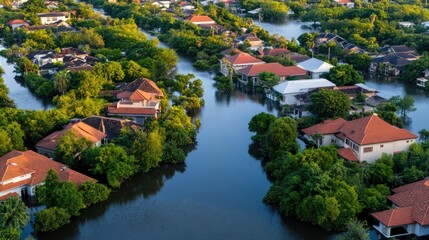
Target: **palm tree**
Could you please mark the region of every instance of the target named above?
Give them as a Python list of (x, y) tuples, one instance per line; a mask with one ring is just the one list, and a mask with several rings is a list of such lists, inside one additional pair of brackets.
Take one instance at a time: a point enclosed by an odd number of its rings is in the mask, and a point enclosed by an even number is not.
[(63, 94), (66, 92), (68, 88), (70, 83), (71, 77), (68, 71), (67, 71), (64, 70), (57, 73), (54, 78), (54, 87), (56, 91), (62, 94)]
[(311, 138), (316, 144), (318, 149), (321, 145), (322, 145), (324, 136), (320, 133), (317, 132), (311, 136)]
[(0, 229), (15, 228), (23, 228), (27, 223), (29, 219), (28, 209), (22, 201), (17, 197), (9, 197), (6, 201), (0, 204)]

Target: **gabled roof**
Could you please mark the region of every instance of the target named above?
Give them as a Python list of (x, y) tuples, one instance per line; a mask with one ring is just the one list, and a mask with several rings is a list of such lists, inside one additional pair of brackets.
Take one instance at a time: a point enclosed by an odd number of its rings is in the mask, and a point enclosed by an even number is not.
[(298, 66), (308, 71), (313, 72), (319, 73), (324, 72), (329, 72), (330, 69), (334, 66), (321, 60), (315, 58), (311, 58), (307, 60), (299, 63)]
[(349, 161), (356, 162), (360, 162), (359, 159), (355, 153), (351, 148), (342, 148), (338, 149), (338, 155), (345, 159)]
[(251, 42), (254, 41), (261, 41), (261, 39), (260, 39), (253, 33), (248, 33), (243, 35), (242, 35), (238, 37), (233, 41), (238, 42), (243, 42), (247, 40)]
[(324, 122), (317, 124), (307, 128), (301, 130), (306, 134), (311, 136), (316, 133), (319, 133), (323, 135), (332, 134), (337, 133), (342, 125), (347, 122), (347, 121), (342, 118), (340, 118), (333, 120), (329, 119), (324, 121)]
[(17, 182), (0, 185), (0, 192), (10, 189), (25, 185), (33, 186), (42, 183), (45, 179), (49, 170), (52, 169), (58, 173), (60, 180), (73, 182), (79, 185), (87, 181), (95, 182), (96, 180), (66, 167), (64, 164), (55, 161), (42, 155), (30, 150), (23, 152), (14, 150), (0, 157), (0, 169), (5, 169), (11, 166), (17, 169), (21, 169), (9, 173), (6, 171), (0, 171), (0, 177), (1, 181), (5, 181), (31, 173), (31, 177)]
[(274, 86), (273, 89), (277, 92), (283, 94), (300, 93), (307, 92), (314, 89), (323, 88), (331, 88), (335, 87), (335, 84), (325, 79), (310, 79), (306, 80), (301, 80), (285, 81), (279, 84)]
[(250, 66), (237, 70), (237, 72), (246, 76), (256, 76), (265, 71), (273, 73), (278, 76), (280, 77), (297, 76), (302, 76), (307, 75), (307, 71), (297, 66), (290, 66), (286, 67), (280, 64), (280, 63), (275, 62), (273, 63), (259, 64)]
[(208, 16), (198, 15), (194, 14), (190, 16), (186, 19), (189, 21), (193, 23), (204, 22), (216, 22)]
[(265, 63), (265, 62), (246, 53), (239, 53), (225, 58), (225, 60), (229, 62), (233, 65), (250, 64), (258, 64)]
[(70, 131), (74, 132), (79, 138), (84, 138), (91, 142), (95, 144), (105, 138), (106, 134), (82, 122), (76, 123), (71, 123), (66, 126), (63, 130), (54, 132), (43, 139), (36, 144), (36, 147), (38, 147), (54, 151), (56, 150), (58, 142), (63, 135)]
[(398, 53), (411, 52), (415, 51), (413, 49), (404, 45), (393, 45), (395, 46), (391, 46), (390, 48), (393, 53)]
[(392, 227), (402, 225), (410, 224), (416, 222), (421, 225), (425, 226), (429, 225), (429, 178), (425, 178), (425, 179), (409, 184), (393, 189), (392, 190), (395, 194), (388, 197), (388, 199), (394, 203), (398, 208), (390, 210), (374, 213), (371, 215), (388, 227)]

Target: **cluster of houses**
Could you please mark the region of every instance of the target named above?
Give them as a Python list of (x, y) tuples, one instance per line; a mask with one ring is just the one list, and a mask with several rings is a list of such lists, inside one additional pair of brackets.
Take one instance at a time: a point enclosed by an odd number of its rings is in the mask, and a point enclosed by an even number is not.
[(74, 120), (66, 126), (63, 130), (54, 132), (38, 142), (36, 145), (37, 153), (31, 150), (23, 151), (11, 151), (0, 158), (0, 201), (3, 201), (12, 196), (17, 196), (27, 200), (31, 199), (36, 193), (36, 188), (43, 184), (49, 170), (51, 169), (58, 173), (60, 180), (76, 183), (78, 186), (86, 181), (96, 182), (96, 180), (69, 168), (65, 165), (53, 160), (58, 143), (62, 136), (72, 131), (78, 138), (84, 138), (97, 147), (106, 142), (119, 136), (121, 129), (126, 127), (136, 130), (142, 126), (130, 120), (97, 116), (93, 116), (80, 120)]
[(369, 71), (373, 73), (377, 73), (386, 76), (396, 76), (403, 72), (403, 71), (407, 65), (421, 57), (421, 55), (416, 52), (412, 49), (404, 45), (397, 45), (395, 46), (386, 46), (381, 49), (382, 53), (371, 60), (370, 68)]
[(70, 25), (67, 21), (70, 19), (72, 14), (68, 12), (50, 12), (46, 13), (40, 13), (36, 15), (40, 18), (41, 25), (30, 25), (27, 21), (20, 19), (15, 19), (8, 22), (6, 24), (11, 30), (15, 30), (20, 28), (24, 29), (28, 32), (32, 32), (34, 31), (43, 29), (50, 30), (55, 34), (59, 33), (64, 32), (76, 31), (76, 29)]

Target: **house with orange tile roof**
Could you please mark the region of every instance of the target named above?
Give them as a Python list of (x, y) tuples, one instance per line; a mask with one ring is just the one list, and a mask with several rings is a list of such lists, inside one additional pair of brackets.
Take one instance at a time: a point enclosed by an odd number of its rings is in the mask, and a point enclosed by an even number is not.
[(29, 25), (25, 20), (19, 19), (14, 19), (16, 20), (11, 20), (5, 24), (11, 28), (11, 30), (14, 30), (19, 27), (25, 26), (29, 26)]
[(268, 72), (273, 73), (280, 78), (280, 81), (285, 81), (289, 77), (297, 77), (298, 79), (302, 79), (307, 78), (309, 72), (297, 66), (289, 66), (285, 67), (279, 63), (275, 62), (273, 63), (269, 63), (253, 65), (237, 70), (237, 72), (240, 76), (239, 81), (245, 84), (252, 80), (253, 86), (259, 86), (259, 74), (263, 72)]
[(134, 122), (143, 126), (145, 118), (157, 118), (161, 109), (160, 108), (160, 100), (163, 96), (163, 93), (156, 84), (156, 83), (146, 78), (139, 78), (130, 83), (127, 84), (121, 88), (116, 92), (116, 97), (118, 101), (109, 105), (107, 111), (109, 116), (119, 116), (128, 118), (132, 118)]
[(253, 33), (249, 33), (240, 36), (235, 39), (234, 38), (234, 43), (236, 47), (237, 47), (242, 44), (246, 43), (246, 42), (250, 44), (250, 49), (255, 51), (263, 47), (263, 41), (254, 34)]
[(365, 161), (371, 163), (380, 158), (383, 153), (393, 154), (408, 150), (409, 146), (416, 142), (417, 136), (408, 130), (399, 128), (386, 122), (375, 114), (357, 119), (351, 121), (347, 121), (341, 118), (334, 120), (327, 120), (323, 122), (301, 130), (305, 139), (312, 141), (313, 134), (322, 134), (323, 140), (317, 145), (324, 146), (331, 144), (335, 144), (341, 147), (339, 150), (339, 155), (346, 160), (360, 162)]
[(49, 135), (38, 142), (35, 147), (39, 153), (50, 157), (54, 157), (54, 154), (57, 148), (57, 145), (62, 136), (70, 131), (74, 133), (80, 138), (84, 138), (89, 141), (93, 143), (95, 146), (99, 147), (107, 136), (106, 134), (82, 122), (75, 123), (71, 123), (66, 126), (63, 130), (54, 132)]
[(216, 23), (213, 19), (208, 16), (193, 14), (186, 19), (187, 20), (196, 25), (205, 25), (216, 24)]
[(424, 179), (416, 182), (392, 189), (393, 195), (389, 196), (387, 199), (393, 203), (393, 208), (388, 210), (378, 212), (370, 214), (378, 221), (379, 224), (372, 226), (385, 237), (389, 238), (413, 235), (418, 237), (429, 236), (429, 178)]
[[(228, 76), (238, 70), (247, 67), (259, 64), (265, 64), (265, 62), (259, 59), (254, 57), (247, 53), (243, 52), (239, 52), (239, 53), (234, 55), (223, 58), (220, 61), (220, 71), (223, 75)], [(230, 72), (231, 68), (233, 72)]]
[(54, 170), (58, 175), (60, 180), (75, 183), (79, 186), (83, 183), (88, 181), (92, 182), (96, 182), (96, 180), (73, 170), (61, 163), (55, 161), (47, 157), (30, 150), (26, 151), (18, 151), (14, 150), (0, 157), (0, 201), (3, 201), (12, 196), (19, 196), (23, 197), (34, 196), (36, 192), (36, 188), (41, 185), (42, 185), (50, 169)]

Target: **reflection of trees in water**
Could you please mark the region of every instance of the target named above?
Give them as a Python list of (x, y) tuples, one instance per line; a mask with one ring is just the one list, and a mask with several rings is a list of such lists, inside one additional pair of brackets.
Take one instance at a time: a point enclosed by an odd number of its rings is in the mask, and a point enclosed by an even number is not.
[[(79, 227), (85, 222), (94, 220), (101, 217), (105, 214), (116, 214), (115, 210), (109, 212), (108, 210), (115, 207), (115, 205), (124, 205), (136, 200), (141, 201), (157, 194), (161, 189), (166, 181), (172, 178), (175, 174), (177, 172), (183, 173), (186, 168), (186, 164), (178, 164), (174, 165), (163, 165), (147, 173), (141, 173), (134, 176), (127, 182), (122, 185), (120, 189), (116, 190), (113, 190), (108, 200), (99, 204), (91, 206), (88, 208), (81, 211), (81, 215), (77, 217), (73, 217), (70, 222), (63, 227), (56, 231), (43, 233), (37, 235), (38, 239), (63, 239), (65, 235), (70, 237), (79, 235)], [(192, 150), (195, 146), (191, 146), (190, 148), (185, 150), (185, 152)], [(142, 196), (143, 196), (143, 199), (137, 199)]]

